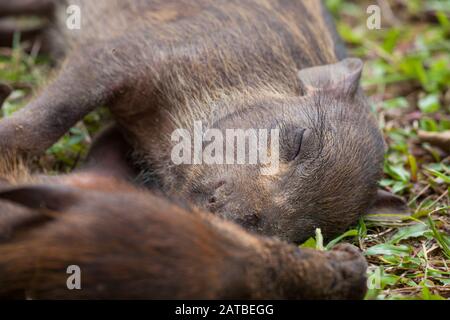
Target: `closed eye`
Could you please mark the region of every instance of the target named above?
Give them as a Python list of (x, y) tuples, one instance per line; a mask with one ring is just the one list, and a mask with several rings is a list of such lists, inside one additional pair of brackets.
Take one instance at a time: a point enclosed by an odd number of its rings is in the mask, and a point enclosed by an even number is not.
[(302, 148), (302, 144), (304, 141), (304, 134), (306, 129), (295, 127), (292, 125), (282, 127), (281, 135), (282, 134), (280, 154), (282, 160), (289, 162), (293, 161), (297, 159), (301, 153)]
[(296, 150), (292, 159), (293, 160), (295, 160), (300, 154), (300, 153), (302, 146), (303, 138), (305, 130), (306, 129), (301, 129), (296, 132), (294, 142), (294, 150)]

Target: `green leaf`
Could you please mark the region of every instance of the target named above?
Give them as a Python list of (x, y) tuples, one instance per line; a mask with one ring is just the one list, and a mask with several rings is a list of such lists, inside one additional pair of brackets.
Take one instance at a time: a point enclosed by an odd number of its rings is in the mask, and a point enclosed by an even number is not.
[(347, 42), (354, 44), (361, 44), (364, 36), (363, 32), (360, 30), (352, 28), (351, 27), (347, 25), (342, 23), (338, 23), (337, 27), (339, 33), (343, 39)]
[(450, 285), (450, 277), (446, 277), (448, 278), (438, 278), (437, 280), (442, 283), (442, 284), (447, 286)]
[(408, 108), (409, 106), (408, 100), (406, 98), (402, 97), (392, 98), (394, 99), (385, 100), (383, 103), (383, 108), (386, 109), (387, 109)]
[(396, 244), (402, 240), (424, 236), (425, 233), (430, 230), (428, 226), (422, 223), (418, 223), (411, 226), (400, 228), (398, 230), (391, 238), (389, 242), (393, 244)]
[(389, 179), (382, 179), (381, 181), (380, 179), (379, 185), (382, 187), (387, 187), (392, 186), (395, 182), (395, 180)]
[(438, 123), (433, 119), (427, 118), (429, 117), (425, 117), (419, 120), (420, 129), (424, 130), (425, 131), (434, 131), (432, 132), (438, 131)]
[(426, 283), (422, 283), (422, 287), (421, 298), (424, 300), (446, 300), (445, 298), (439, 295), (433, 294), (430, 291)]
[(309, 238), (309, 239), (304, 242), (304, 243), (299, 246), (299, 247), (304, 248), (314, 248), (315, 250), (316, 246), (316, 240), (312, 237)]
[(440, 131), (450, 130), (450, 118), (449, 120), (445, 119), (441, 119), (441, 121), (439, 121), (439, 127)]
[(415, 181), (417, 180), (417, 172), (418, 170), (416, 158), (411, 154), (408, 154), (408, 160), (410, 168), (411, 176), (414, 182)]
[(411, 254), (412, 250), (410, 246), (404, 245), (395, 245), (387, 243), (383, 243), (371, 247), (366, 250), (365, 255), (390, 255), (403, 256), (407, 256)]
[(83, 135), (75, 135), (70, 137), (67, 142), (67, 147), (71, 147), (76, 145), (82, 142), (85, 138)]
[(449, 184), (450, 184), (450, 176), (446, 175), (435, 170), (429, 169), (426, 170), (428, 171), (438, 178), (442, 179), (444, 183)]
[(408, 184), (405, 183), (401, 181), (396, 181), (398, 182), (395, 182), (392, 188), (392, 192), (396, 194), (400, 193), (402, 191), (407, 188), (408, 188)]
[(450, 30), (450, 23), (449, 19), (448, 19), (446, 14), (442, 11), (438, 11), (437, 13), (436, 11), (436, 17), (438, 20), (440, 24), (444, 29), (449, 30)]
[(447, 66), (450, 65), (450, 58), (442, 58), (436, 60), (432, 62), (430, 68), (428, 72), (429, 78), (429, 82), (427, 88), (429, 92), (435, 92), (442, 88), (445, 89), (450, 81), (450, 72)]
[(431, 216), (429, 214), (428, 217), (428, 222), (433, 232), (434, 237), (441, 247), (445, 255), (450, 259), (450, 246), (444, 235), (441, 234), (437, 228)]
[(362, 216), (359, 220), (358, 227), (358, 236), (361, 240), (361, 238), (365, 238), (367, 235), (367, 227), (366, 225), (363, 217)]
[(385, 172), (389, 175), (394, 179), (398, 181), (407, 182), (409, 182), (410, 178), (410, 173), (404, 168), (403, 164), (397, 164), (393, 165), (386, 162), (384, 168)]
[(410, 76), (419, 80), (423, 87), (425, 88), (427, 84), (428, 80), (427, 74), (424, 68), (422, 60), (423, 60), (423, 57), (419, 56), (409, 56), (411, 57), (406, 57), (400, 62), (399, 67), (400, 71), (402, 71), (405, 75)]
[(329, 250), (333, 247), (343, 239), (347, 237), (353, 237), (358, 235), (358, 230), (354, 229), (350, 229), (352, 230), (349, 230), (343, 234), (337, 237), (331, 241), (327, 244), (326, 249)]
[(418, 106), (420, 110), (426, 113), (431, 113), (439, 111), (441, 107), (438, 94), (430, 94), (420, 99), (418, 103)]
[(401, 37), (402, 33), (400, 30), (396, 29), (389, 29), (391, 30), (387, 31), (386, 37), (382, 45), (382, 47), (386, 52), (391, 53), (392, 53), (394, 48), (396, 47), (398, 39)]

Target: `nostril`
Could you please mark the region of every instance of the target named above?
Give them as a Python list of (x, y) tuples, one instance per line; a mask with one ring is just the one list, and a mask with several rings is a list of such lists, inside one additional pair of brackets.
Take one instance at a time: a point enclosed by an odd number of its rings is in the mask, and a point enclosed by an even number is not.
[(249, 214), (245, 215), (239, 223), (248, 228), (254, 227), (259, 223), (260, 219), (259, 215), (254, 213), (253, 214)]
[(209, 203), (211, 204), (216, 203), (217, 199), (215, 196), (213, 196), (209, 198)]

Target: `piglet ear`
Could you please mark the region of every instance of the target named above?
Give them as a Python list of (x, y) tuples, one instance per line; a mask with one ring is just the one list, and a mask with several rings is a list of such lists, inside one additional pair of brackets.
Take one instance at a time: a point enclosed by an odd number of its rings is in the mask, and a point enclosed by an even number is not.
[(365, 216), (365, 219), (370, 221), (387, 222), (398, 221), (396, 220), (402, 221), (403, 218), (409, 216), (411, 213), (404, 199), (398, 196), (384, 190), (379, 189), (376, 196), (375, 200), (372, 205), (369, 209)]
[(22, 206), (30, 209), (50, 211), (61, 211), (65, 210), (79, 202), (79, 197), (76, 191), (64, 186), (53, 186), (38, 185), (34, 186), (27, 186), (7, 187), (0, 190), (0, 200), (5, 200)]
[(328, 91), (333, 90), (341, 92), (345, 94), (353, 96), (357, 91), (363, 67), (363, 63), (360, 59), (354, 58), (347, 58), (334, 64), (323, 65), (303, 69), (298, 72), (298, 78), (299, 78), (302, 90), (305, 95), (318, 91)]

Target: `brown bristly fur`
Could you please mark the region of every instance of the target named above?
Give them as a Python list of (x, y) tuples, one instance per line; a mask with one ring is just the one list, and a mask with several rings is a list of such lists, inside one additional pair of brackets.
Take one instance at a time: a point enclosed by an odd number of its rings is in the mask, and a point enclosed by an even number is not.
[[(0, 209), (12, 210), (4, 201), (15, 203), (20, 209), (13, 218), (4, 211), (0, 218), (0, 228), (8, 231), (0, 241), (0, 297), (40, 299), (112, 299), (123, 298), (146, 299), (278, 299), (282, 298), (327, 299), (353, 299), (362, 297), (365, 291), (365, 259), (353, 248), (344, 245), (328, 253), (306, 249), (301, 250), (294, 246), (272, 239), (255, 236), (235, 225), (197, 209), (186, 210), (164, 199), (111, 178), (97, 177), (91, 171), (89, 180), (97, 185), (79, 183), (80, 176), (73, 175), (52, 184), (26, 185), (0, 191)], [(66, 283), (69, 276), (66, 271), (71, 264), (81, 267), (81, 290), (69, 290)], [(35, 194), (39, 194), (39, 202), (29, 201)]]
[[(121, 131), (131, 146), (142, 176), (151, 180), (166, 194), (184, 199), (259, 233), (278, 237), (293, 242), (303, 242), (318, 226), (328, 238), (354, 224), (373, 202), (382, 169), (383, 155), (383, 140), (374, 118), (370, 115), (367, 101), (359, 87), (362, 61), (347, 59), (329, 14), (319, 0), (304, 1), (288, 0), (137, 0), (125, 2), (120, 0), (69, 0), (57, 2), (54, 25), (48, 32), (56, 49), (64, 49), (64, 58), (54, 80), (26, 107), (0, 122), (0, 150), (16, 149), (27, 154), (42, 152), (85, 115), (100, 105), (109, 106)], [(170, 156), (174, 144), (170, 138), (175, 129), (191, 129), (194, 121), (201, 121), (206, 128), (252, 128), (256, 129), (283, 128), (281, 152), (288, 156), (280, 162), (283, 170), (270, 177), (260, 176), (260, 166), (194, 165), (175, 165)], [(81, 30), (69, 30), (66, 26), (65, 8), (69, 4), (79, 5), (82, 15)], [(305, 131), (309, 132), (301, 140), (297, 139)]]
[(12, 185), (29, 182), (32, 182), (34, 178), (31, 173), (27, 160), (23, 157), (14, 152), (5, 152), (0, 155), (0, 185), (2, 183), (14, 184)]

